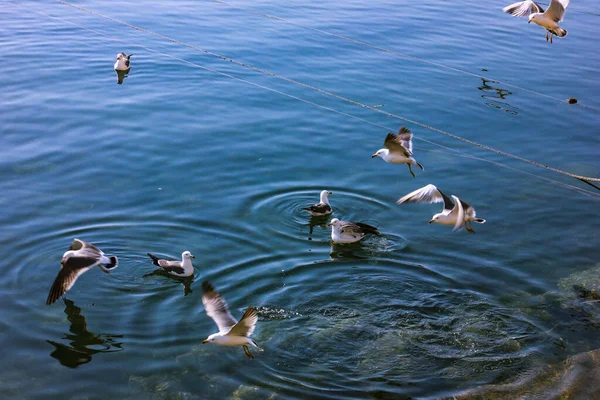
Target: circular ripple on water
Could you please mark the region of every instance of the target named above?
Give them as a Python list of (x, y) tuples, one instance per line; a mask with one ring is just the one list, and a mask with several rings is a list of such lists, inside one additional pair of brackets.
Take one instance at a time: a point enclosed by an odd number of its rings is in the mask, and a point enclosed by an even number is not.
[[(484, 370), (498, 376), (513, 369), (526, 366), (545, 342), (533, 339), (540, 329), (526, 319), (509, 313), (484, 295), (467, 289), (459, 282), (419, 265), (390, 259), (350, 259), (319, 260), (298, 263), (279, 272), (279, 278), (251, 278), (252, 294), (245, 297), (254, 304), (272, 309), (284, 310), (285, 318), (272, 318), (272, 313), (261, 316), (254, 339), (266, 349), (255, 360), (262, 365), (238, 372), (244, 374), (243, 381), (257, 384), (267, 381), (281, 393), (298, 397), (315, 395), (316, 391), (325, 390), (334, 397), (349, 394), (362, 388), (357, 382), (366, 382), (364, 396), (374, 390), (389, 391), (391, 387), (401, 387), (407, 382), (415, 383), (430, 378), (431, 371), (440, 371), (438, 378), (450, 380), (464, 371), (470, 371), (487, 381)], [(281, 260), (275, 257), (270, 260), (256, 260), (256, 264), (276, 264), (266, 270), (275, 270)], [(233, 283), (227, 289), (231, 292), (243, 290), (241, 284)], [(411, 394), (400, 389), (395, 395)]]
[(302, 241), (309, 240), (324, 242), (330, 242), (330, 229), (327, 224), (331, 218), (363, 222), (381, 227), (390, 212), (393, 205), (375, 197), (370, 194), (353, 191), (342, 188), (326, 188), (333, 193), (328, 197), (334, 210), (333, 215), (320, 217), (312, 217), (304, 208), (318, 202), (321, 189), (315, 188), (311, 189), (292, 187), (253, 195), (248, 201), (250, 205), (239, 211), (243, 218), (267, 231), (272, 235), (281, 236)]

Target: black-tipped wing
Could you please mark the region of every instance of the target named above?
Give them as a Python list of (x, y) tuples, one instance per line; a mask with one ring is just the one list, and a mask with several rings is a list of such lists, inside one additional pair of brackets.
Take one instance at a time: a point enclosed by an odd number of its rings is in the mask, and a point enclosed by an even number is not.
[(367, 224), (361, 223), (357, 223), (344, 221), (340, 221), (340, 227), (339, 227), (341, 235), (351, 235), (355, 237), (361, 237), (368, 233), (379, 235), (379, 231), (374, 227)]
[(570, 0), (551, 0), (549, 7), (544, 14), (553, 20), (558, 23), (563, 21), (565, 12)]
[(250, 337), (255, 330), (255, 326), (258, 320), (258, 316), (255, 307), (248, 307), (248, 308), (238, 323), (233, 326), (229, 332), (229, 335)]
[(502, 11), (516, 17), (527, 17), (533, 13), (543, 13), (544, 9), (538, 4), (533, 1), (529, 0), (517, 2), (503, 8)]
[(212, 318), (219, 328), (219, 332), (224, 334), (230, 331), (231, 329), (237, 322), (230, 313), (226, 302), (216, 290), (209, 281), (204, 281), (202, 285), (203, 293), (202, 299), (207, 315)]
[(80, 257), (70, 257), (60, 270), (50, 290), (46, 304), (49, 305), (53, 303), (66, 293), (74, 284), (80, 275), (89, 270), (96, 263), (96, 259), (88, 259)]
[(433, 184), (428, 184), (426, 186), (416, 190), (404, 196), (397, 201), (397, 204), (408, 203), (439, 203), (444, 202), (444, 210), (451, 210), (454, 208), (454, 204), (451, 199), (442, 192)]
[(356, 222), (355, 224), (365, 233), (369, 233), (377, 235), (380, 235), (380, 233), (377, 228), (370, 225), (364, 223)]
[(173, 272), (177, 274), (184, 274), (185, 272), (184, 268), (180, 266), (162, 266), (161, 264), (161, 268), (168, 272)]
[[(403, 140), (400, 136), (390, 132), (388, 133), (384, 142), (384, 146), (388, 148), (392, 152), (397, 152), (402, 153), (405, 157), (410, 157), (412, 153), (403, 144)], [(412, 137), (412, 134), (409, 135)]]
[(323, 203), (318, 203), (306, 208), (306, 210), (310, 211), (310, 212), (323, 214), (328, 213), (330, 213), (332, 210), (331, 206), (327, 204)]

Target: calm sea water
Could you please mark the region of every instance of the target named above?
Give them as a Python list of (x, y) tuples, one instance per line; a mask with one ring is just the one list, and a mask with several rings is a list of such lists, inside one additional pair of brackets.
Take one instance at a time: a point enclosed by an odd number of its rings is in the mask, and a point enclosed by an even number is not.
[[(558, 281), (597, 266), (600, 192), (579, 182), (455, 140), (412, 124), (415, 140), (415, 156), (426, 167), (412, 179), (406, 168), (369, 158), (381, 146), (387, 130), (366, 121), (396, 130), (403, 122), (251, 70), (54, 1), (2, 2), (0, 9), (0, 138), (0, 255), (1, 353), (0, 394), (3, 398), (190, 398), (215, 399), (440, 397), (483, 384), (500, 382), (600, 345), (597, 305), (577, 305), (574, 294), (559, 290)], [(563, 25), (570, 35), (549, 45), (542, 29), (500, 12), (506, 2), (378, 2), (237, 1), (232, 4), (488, 77), (483, 79), (381, 51), (211, 1), (123, 2), (77, 1), (78, 5), (169, 37), (453, 133), (576, 174), (600, 177), (598, 111), (565, 103), (494, 82), (500, 80), (561, 99), (577, 97), (583, 105), (600, 108), (597, 41), (600, 9), (592, 0), (572, 2)], [(249, 361), (240, 349), (200, 344), (216, 327), (201, 305), (201, 282), (208, 278), (227, 300), (236, 317), (249, 305), (259, 306), (260, 318), (254, 338), (265, 350)], [(120, 259), (120, 267), (109, 276), (95, 269), (82, 276), (66, 298), (49, 307), (44, 304), (61, 258), (74, 236), (91, 242)], [(474, 205), (486, 222), (470, 234), (426, 223), (441, 205), (395, 205), (397, 198), (430, 182)], [(354, 246), (332, 247), (325, 224), (313, 225), (301, 208), (316, 202), (321, 189), (329, 189), (336, 217), (376, 224), (384, 234)], [(146, 251), (175, 258), (185, 249), (195, 253), (196, 277), (187, 288), (179, 281), (156, 275)], [(133, 53), (131, 74), (118, 86), (112, 67), (116, 53)], [(203, 66), (367, 120), (350, 118), (272, 91), (196, 67)], [(593, 191), (588, 195), (561, 184)]]

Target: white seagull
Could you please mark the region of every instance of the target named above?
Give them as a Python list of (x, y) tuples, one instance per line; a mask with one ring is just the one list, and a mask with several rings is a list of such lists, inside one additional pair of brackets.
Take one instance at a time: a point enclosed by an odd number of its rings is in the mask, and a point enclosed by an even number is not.
[(336, 244), (345, 244), (357, 242), (364, 238), (368, 234), (380, 235), (380, 232), (374, 227), (370, 225), (362, 223), (357, 223), (345, 221), (342, 221), (334, 217), (329, 223), (328, 226), (332, 227), (331, 237), (333, 242)]
[(158, 266), (170, 274), (175, 276), (182, 277), (188, 277), (194, 274), (194, 268), (192, 264), (191, 259), (196, 257), (189, 251), (184, 251), (182, 254), (182, 261), (176, 260), (171, 261), (159, 258), (150, 253), (147, 253), (153, 260), (154, 265)]
[(412, 133), (407, 127), (401, 126), (397, 135), (391, 132), (387, 134), (384, 144), (385, 148), (379, 149), (376, 153), (372, 155), (372, 158), (380, 157), (385, 161), (389, 163), (402, 164), (407, 164), (409, 170), (413, 177), (416, 177), (410, 165), (416, 165), (423, 170), (424, 170), (423, 166), (412, 157), (413, 153), (412, 148)]
[(428, 223), (437, 223), (445, 225), (454, 225), (453, 231), (459, 230), (464, 226), (468, 232), (474, 233), (472, 226), (472, 222), (484, 224), (486, 219), (476, 218), (476, 214), (475, 209), (457, 197), (452, 195), (455, 203), (435, 186), (431, 184), (416, 190), (404, 196), (397, 201), (398, 205), (406, 202), (421, 203), (439, 203), (443, 202), (444, 206), (442, 212), (434, 215)]
[(331, 214), (333, 211), (328, 199), (328, 195), (332, 194), (332, 192), (326, 190), (320, 191), (320, 202), (304, 209), (311, 213), (314, 216), (322, 216)]
[(118, 80), (118, 84), (122, 84), (125, 76), (130, 70), (130, 57), (134, 54), (130, 54), (128, 57), (124, 52), (117, 55), (117, 59), (114, 65), (114, 69), (117, 74)]
[(551, 44), (553, 35), (563, 37), (567, 35), (567, 30), (562, 28), (557, 24), (563, 21), (566, 8), (569, 4), (570, 0), (551, 0), (549, 7), (546, 11), (536, 2), (529, 0), (517, 2), (503, 8), (503, 11), (517, 17), (528, 17), (528, 23), (533, 22), (546, 29), (546, 41), (550, 40)]
[(261, 350), (255, 342), (250, 337), (255, 330), (255, 326), (258, 320), (258, 316), (255, 307), (248, 307), (246, 311), (239, 322), (233, 317), (228, 309), (226, 302), (216, 290), (208, 281), (204, 281), (202, 285), (203, 293), (202, 299), (207, 315), (212, 318), (219, 328), (219, 332), (210, 335), (202, 344), (209, 343), (213, 343), (224, 346), (242, 346), (247, 357), (254, 359), (248, 348), (249, 345)]
[(74, 239), (69, 250), (64, 253), (61, 262), (61, 268), (50, 290), (46, 304), (49, 305), (54, 303), (57, 299), (65, 294), (74, 284), (80, 275), (86, 272), (94, 266), (98, 265), (104, 272), (108, 273), (117, 267), (118, 259), (114, 256), (105, 256), (103, 252), (93, 245), (78, 239)]

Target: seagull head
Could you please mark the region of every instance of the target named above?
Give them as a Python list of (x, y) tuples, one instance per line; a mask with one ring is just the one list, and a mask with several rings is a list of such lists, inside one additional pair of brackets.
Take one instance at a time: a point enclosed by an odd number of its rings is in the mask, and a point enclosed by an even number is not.
[(123, 54), (122, 53), (118, 53), (120, 54), (117, 54), (117, 60), (121, 60), (123, 58)]
[(433, 215), (432, 219), (429, 221), (429, 225), (430, 224), (437, 222), (438, 222), (438, 221), (443, 214), (439, 213), (434, 215)]
[(541, 13), (533, 13), (528, 16), (528, 23), (530, 23), (537, 20), (540, 14)]
[(389, 152), (389, 150), (387, 149), (379, 149), (376, 153), (371, 156), (371, 158), (381, 157), (382, 158), (386, 156)]
[(332, 227), (338, 226), (338, 225), (340, 222), (340, 220), (336, 218), (333, 218), (328, 224), (327, 226), (329, 227), (330, 226), (334, 226)]
[(189, 251), (184, 251), (182, 254), (182, 259), (186, 259), (195, 258), (195, 256)]
[(324, 190), (320, 192), (320, 201), (324, 203), (328, 204), (328, 195), (332, 194), (332, 192), (325, 190)]
[(203, 342), (202, 340), (202, 344), (211, 343), (219, 343), (221, 338), (223, 338), (223, 336), (218, 333), (217, 333), (209, 335)]

